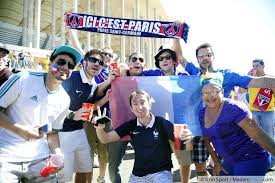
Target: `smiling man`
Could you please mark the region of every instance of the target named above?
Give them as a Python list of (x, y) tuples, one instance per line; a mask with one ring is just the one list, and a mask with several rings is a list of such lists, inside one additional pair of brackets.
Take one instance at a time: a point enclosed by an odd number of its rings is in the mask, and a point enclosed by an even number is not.
[[(172, 123), (159, 116), (155, 116), (151, 113), (152, 99), (146, 91), (141, 90), (137, 90), (132, 92), (129, 98), (130, 108), (135, 116), (135, 118), (124, 123), (110, 132), (106, 133), (103, 128), (106, 125), (102, 124), (95, 126), (98, 137), (102, 143), (107, 143), (117, 141), (121, 138), (127, 135), (130, 135), (135, 153), (134, 167), (128, 183), (145, 182), (172, 183), (172, 175), (171, 170), (172, 166), (171, 155), (171, 151), (169, 142), (173, 142), (174, 138), (173, 132), (174, 128)], [(190, 129), (183, 129), (183, 140), (188, 140), (191, 136)], [(102, 116), (100, 111), (99, 114), (94, 120), (95, 122), (103, 116), (105, 116), (104, 111)], [(173, 148), (173, 143), (170, 144)]]
[(155, 60), (155, 66), (159, 69), (152, 69), (143, 71), (143, 75), (148, 76), (170, 76), (179, 75), (177, 76), (184, 75), (189, 75), (185, 70), (178, 67), (178, 59), (175, 51), (174, 51), (165, 45), (159, 48), (158, 52), (155, 56), (154, 58)]
[[(61, 85), (61, 83), (69, 78), (74, 67), (80, 60), (81, 56), (79, 52), (72, 47), (68, 46), (61, 46), (54, 50), (50, 58), (49, 71), (46, 73), (38, 73), (22, 72), (14, 75), (0, 87), (0, 106), (4, 112), (0, 111), (0, 182), (10, 182), (10, 183), (30, 181), (39, 183), (44, 182), (49, 183), (56, 182), (56, 176), (53, 174), (43, 178), (40, 174), (41, 170), (47, 162), (50, 155), (60, 152), (58, 135), (56, 131), (50, 129), (62, 129), (63, 121), (69, 108), (70, 101), (69, 97)], [(48, 134), (42, 134), (37, 131), (38, 127), (48, 125), (49, 129)]]
[[(132, 142), (130, 140), (126, 140), (124, 141), (118, 141), (110, 142), (108, 145), (108, 153), (109, 167), (108, 165), (109, 171), (109, 176), (112, 183), (121, 183), (121, 178), (119, 168), (126, 151), (128, 143)], [(145, 61), (143, 53), (135, 52), (128, 57), (128, 68), (123, 70), (121, 68), (121, 73), (120, 71), (121, 76), (143, 76), (143, 70), (146, 64)]]
[(128, 68), (129, 68), (126, 72), (126, 76), (142, 76), (143, 74), (143, 70), (145, 66), (146, 65), (144, 56), (143, 54), (138, 52), (135, 52), (131, 54), (128, 59)]
[(92, 179), (92, 165), (93, 163), (90, 152), (90, 148), (85, 132), (83, 128), (83, 124), (86, 120), (85, 115), (91, 110), (82, 107), (82, 103), (95, 103), (95, 99), (96, 95), (102, 96), (104, 91), (111, 83), (115, 76), (111, 72), (111, 76), (103, 83), (99, 85), (94, 82), (94, 77), (98, 74), (101, 69), (103, 65), (103, 56), (101, 51), (97, 50), (90, 50), (85, 54), (82, 69), (79, 71), (74, 71), (69, 79), (62, 84), (64, 88), (70, 96), (71, 101), (70, 105), (69, 112), (65, 120), (63, 127), (62, 132), (59, 133), (61, 149), (62, 149), (66, 158), (64, 161), (64, 177), (61, 176), (60, 181), (72, 181), (72, 175), (76, 171), (75, 182), (80, 183), (89, 181), (90, 183)]

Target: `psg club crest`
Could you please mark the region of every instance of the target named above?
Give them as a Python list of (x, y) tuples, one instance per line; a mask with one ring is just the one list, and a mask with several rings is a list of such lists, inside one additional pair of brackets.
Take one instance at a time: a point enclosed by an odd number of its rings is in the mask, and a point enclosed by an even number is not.
[(171, 23), (172, 24), (167, 24), (164, 29), (164, 34), (169, 37), (173, 37), (174, 36), (178, 33), (180, 29), (180, 25), (179, 24)]
[(80, 24), (80, 16), (76, 14), (70, 14), (68, 18), (68, 24), (69, 24), (71, 28), (77, 28)]

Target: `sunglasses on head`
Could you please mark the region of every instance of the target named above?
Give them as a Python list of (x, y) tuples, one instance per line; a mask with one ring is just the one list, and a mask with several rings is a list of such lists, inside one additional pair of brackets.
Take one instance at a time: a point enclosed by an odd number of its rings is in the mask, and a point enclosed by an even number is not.
[(161, 56), (157, 59), (160, 61), (163, 61), (164, 59), (169, 60), (173, 59), (172, 58), (172, 56), (171, 55), (167, 55), (165, 56)]
[(89, 57), (88, 60), (89, 62), (94, 63), (98, 62), (99, 64), (99, 65), (103, 66), (104, 62), (103, 64), (103, 61), (94, 57)]
[(144, 62), (144, 58), (139, 57), (141, 58), (135, 57), (130, 58), (132, 59), (132, 62), (136, 62), (138, 59), (142, 64)]
[(111, 53), (103, 52), (104, 56), (108, 56), (112, 58), (113, 58), (113, 55)]
[(71, 62), (64, 59), (58, 59), (56, 62), (57, 65), (59, 66), (63, 66), (67, 64), (69, 69), (72, 70), (75, 68), (75, 64)]

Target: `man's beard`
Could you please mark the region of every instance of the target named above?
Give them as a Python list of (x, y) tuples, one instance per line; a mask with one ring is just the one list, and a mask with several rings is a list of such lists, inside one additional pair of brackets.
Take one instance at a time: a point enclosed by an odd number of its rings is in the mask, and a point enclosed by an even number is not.
[(203, 71), (207, 71), (212, 70), (213, 66), (212, 68), (212, 63), (210, 63), (207, 67), (203, 67), (201, 64), (199, 65), (201, 70)]

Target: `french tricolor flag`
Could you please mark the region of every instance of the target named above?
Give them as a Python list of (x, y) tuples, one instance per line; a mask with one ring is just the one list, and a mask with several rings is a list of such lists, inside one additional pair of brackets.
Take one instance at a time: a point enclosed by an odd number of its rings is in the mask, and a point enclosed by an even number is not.
[(123, 123), (135, 117), (134, 115), (130, 110), (129, 97), (132, 92), (138, 89), (146, 90), (152, 98), (154, 102), (152, 106), (152, 113), (156, 116), (161, 116), (175, 124), (187, 124), (189, 128), (192, 132), (193, 136), (197, 136), (201, 135), (201, 132), (199, 120), (199, 112), (202, 106), (201, 91), (200, 92), (199, 77), (197, 76), (156, 76), (144, 77), (141, 76), (137, 77), (117, 77), (112, 83), (110, 98), (110, 102), (112, 118), (112, 124), (114, 129)]

